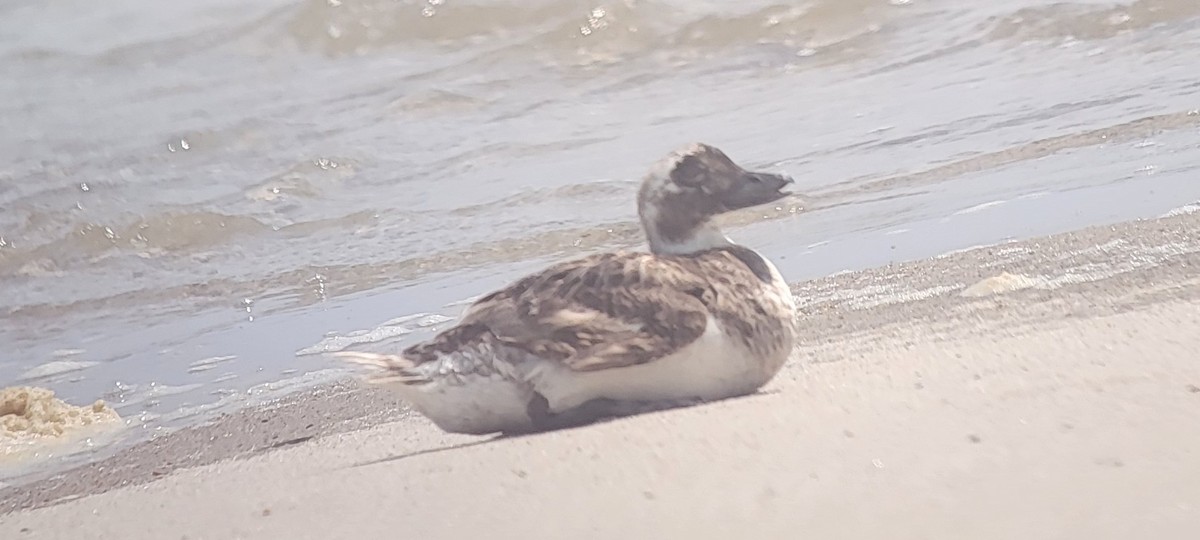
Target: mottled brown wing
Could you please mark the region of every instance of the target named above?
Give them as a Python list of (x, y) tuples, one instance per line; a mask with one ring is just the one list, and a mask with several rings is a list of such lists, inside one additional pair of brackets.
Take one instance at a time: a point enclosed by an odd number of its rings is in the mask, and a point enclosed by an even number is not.
[(712, 300), (713, 291), (700, 276), (688, 270), (683, 262), (640, 253), (608, 253), (558, 264), (476, 301), (463, 317), (463, 326), (484, 326), (502, 342), (581, 371), (606, 369), (644, 363), (669, 354), (694, 341), (705, 331), (709, 315), (705, 304)]

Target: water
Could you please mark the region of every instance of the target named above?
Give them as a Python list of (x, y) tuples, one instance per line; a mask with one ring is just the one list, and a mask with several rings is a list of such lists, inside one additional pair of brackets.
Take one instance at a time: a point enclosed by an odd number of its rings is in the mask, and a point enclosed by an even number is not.
[(0, 382), (45, 385), (73, 403), (107, 398), (131, 424), (126, 442), (342, 375), (344, 368), (315, 353), (355, 342), (382, 345), (422, 338), (458, 312), (464, 301), (551, 260), (640, 242), (632, 200), (646, 165), (680, 144), (698, 139), (719, 146), (740, 163), (791, 173), (803, 195), (729, 218), (732, 235), (765, 251), (792, 281), (930, 255), (974, 245), (1159, 214), (1200, 198), (1200, 131), (1200, 4), (1192, 0), (1089, 1), (821, 0), (810, 2), (491, 0), (219, 0), (197, 3), (49, 0), (0, 6), (0, 369)]

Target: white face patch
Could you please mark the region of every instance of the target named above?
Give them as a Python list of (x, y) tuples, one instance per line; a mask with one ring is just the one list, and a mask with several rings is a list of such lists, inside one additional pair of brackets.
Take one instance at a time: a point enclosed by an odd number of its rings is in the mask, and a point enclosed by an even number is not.
[(683, 158), (681, 155), (675, 155), (670, 158), (662, 160), (654, 164), (645, 179), (644, 182), (650, 191), (662, 194), (674, 194), (682, 192), (682, 188), (676, 184), (672, 179), (671, 174)]
[[(684, 172), (694, 177), (697, 173), (710, 175), (739, 170), (731, 164), (724, 166), (729, 161), (719, 151), (698, 143), (691, 143), (676, 150), (650, 167), (639, 193), (639, 212), (651, 251), (658, 253), (682, 254), (693, 253), (732, 244), (731, 240), (706, 218), (723, 206), (711, 200), (722, 187), (717, 184), (701, 181), (694, 187), (676, 183), (675, 178), (681, 174), (678, 170), (689, 156), (696, 157), (698, 162), (688, 167), (698, 169)], [(710, 160), (718, 164), (715, 169), (708, 170)]]
[(700, 252), (719, 247), (728, 246), (733, 244), (732, 240), (725, 235), (717, 226), (711, 223), (706, 223), (698, 228), (689, 236), (682, 240), (669, 240), (661, 237), (655, 238), (648, 236), (651, 250), (656, 253), (683, 255)]

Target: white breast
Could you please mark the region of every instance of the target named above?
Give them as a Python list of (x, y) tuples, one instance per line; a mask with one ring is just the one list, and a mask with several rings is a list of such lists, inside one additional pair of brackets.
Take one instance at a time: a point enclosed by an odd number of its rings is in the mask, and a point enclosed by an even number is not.
[(714, 318), (710, 317), (705, 332), (696, 341), (668, 357), (633, 366), (589, 372), (577, 372), (550, 362), (541, 363), (529, 374), (535, 390), (545, 396), (552, 412), (561, 412), (597, 398), (651, 402), (699, 399), (708, 400), (719, 399), (752, 392), (774, 375), (764, 368), (764, 359), (753, 357), (721, 328)]

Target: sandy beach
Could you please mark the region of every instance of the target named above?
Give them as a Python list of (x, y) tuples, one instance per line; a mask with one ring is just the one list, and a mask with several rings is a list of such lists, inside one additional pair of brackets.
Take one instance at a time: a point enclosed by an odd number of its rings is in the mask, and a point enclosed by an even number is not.
[(345, 383), (295, 396), (269, 408), (244, 411), (134, 447), (108, 460), (0, 493), (0, 538), (183, 538), (733, 538), (1020, 538), (1029, 539), (1194, 538), (1200, 518), (1200, 272), (1200, 212), (1092, 228), (795, 284), (803, 313), (803, 342), (786, 368), (760, 395), (524, 437), (497, 439), (445, 435), (389, 398)]

